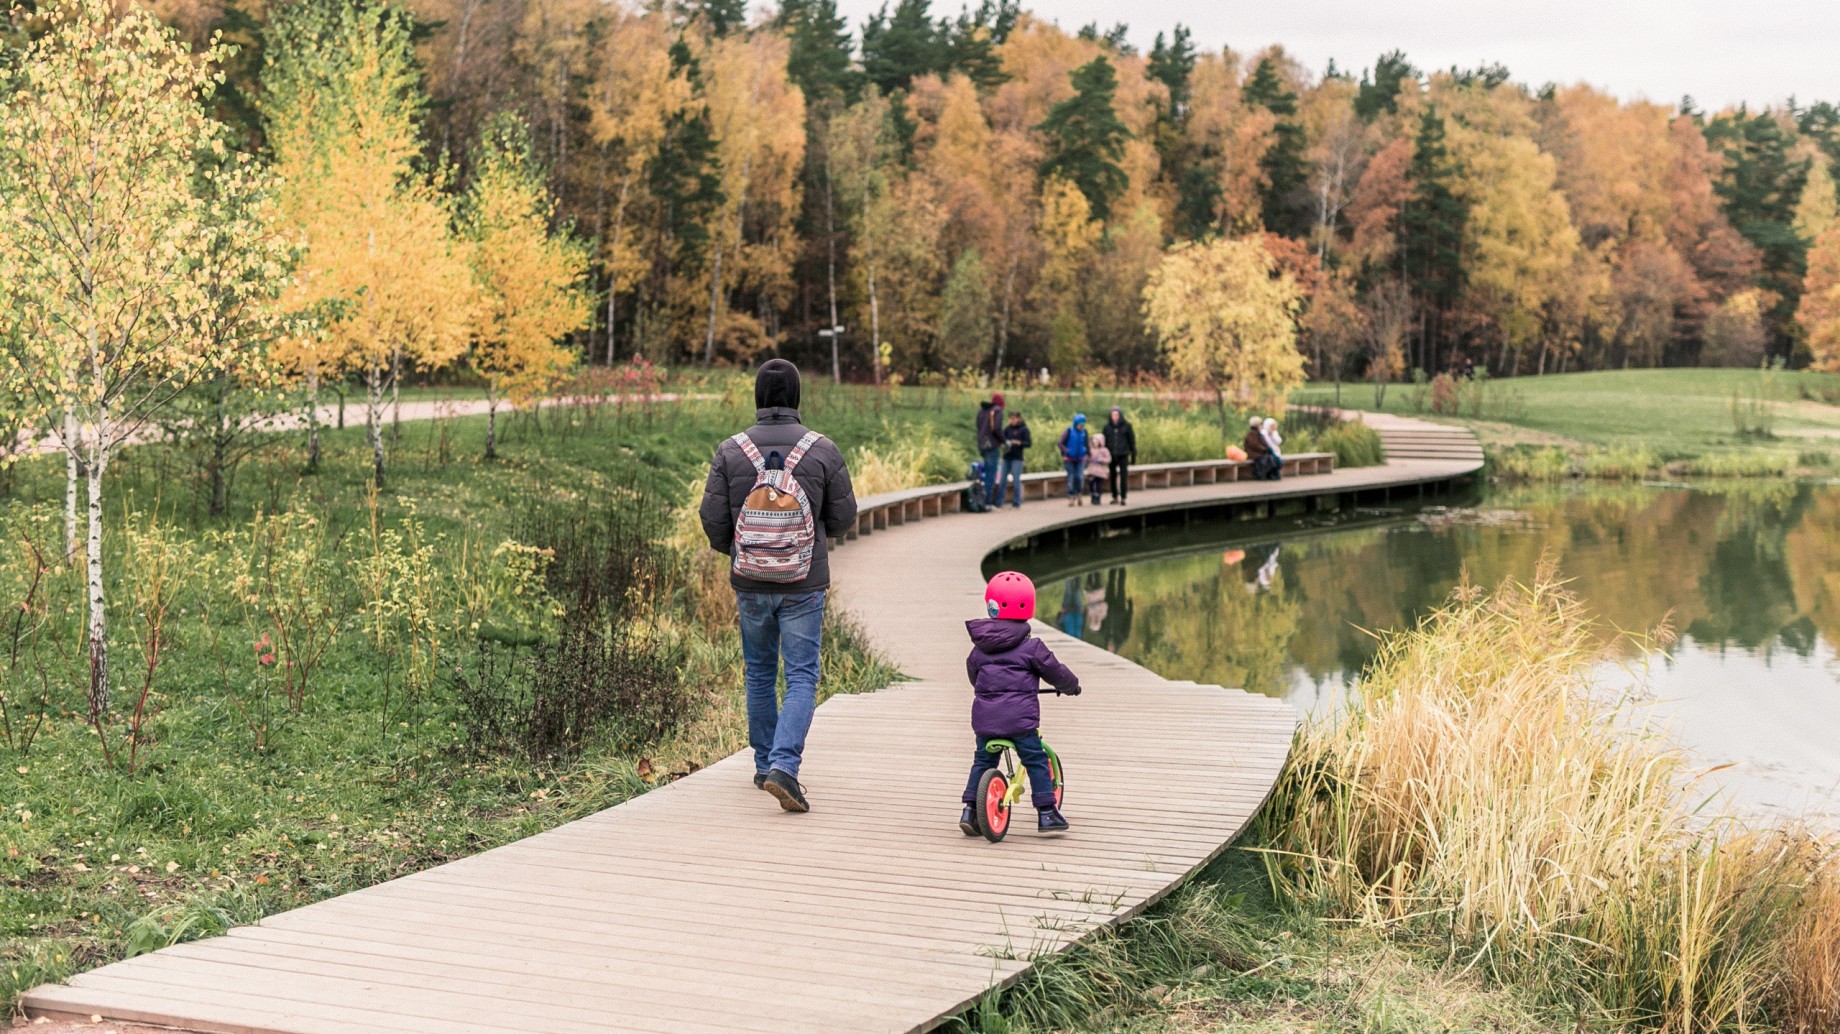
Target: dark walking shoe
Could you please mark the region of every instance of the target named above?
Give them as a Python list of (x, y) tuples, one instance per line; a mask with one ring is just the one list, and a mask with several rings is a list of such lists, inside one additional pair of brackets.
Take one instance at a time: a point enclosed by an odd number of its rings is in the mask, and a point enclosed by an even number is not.
[(763, 773), (755, 773), (753, 777), (753, 784), (756, 790), (764, 789), (767, 776)]
[(975, 823), (973, 805), (965, 804), (958, 824), (963, 834), (969, 837), (974, 837), (980, 835)]
[(789, 812), (803, 813), (809, 811), (809, 805), (797, 780), (782, 770), (774, 768), (764, 777), (763, 788), (777, 799), (783, 809)]
[(1043, 833), (1062, 832), (1069, 830), (1071, 826), (1068, 822), (1054, 806), (1039, 810), (1038, 825), (1038, 831)]

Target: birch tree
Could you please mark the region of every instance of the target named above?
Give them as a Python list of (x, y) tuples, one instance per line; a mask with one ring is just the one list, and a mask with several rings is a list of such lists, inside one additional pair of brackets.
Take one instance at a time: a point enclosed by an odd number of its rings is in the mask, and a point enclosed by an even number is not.
[(276, 16), (264, 76), (269, 137), (283, 182), (282, 212), (303, 239), (306, 250), (294, 303), (327, 311), (319, 332), (291, 348), (309, 381), (340, 365), (358, 371), (366, 387), (366, 424), (375, 484), (386, 481), (386, 456), (381, 429), (385, 392), (395, 393), (406, 358), (430, 369), (445, 366), (466, 351), (474, 301), (471, 273), (453, 233), (441, 172), (422, 169), (418, 126), (423, 100), (412, 51), (410, 19), (399, 11), (371, 4), (305, 0)]
[(485, 457), (496, 458), (496, 416), (501, 398), (519, 405), (548, 389), (574, 361), (574, 352), (556, 342), (590, 322), (593, 301), (580, 288), (588, 267), (585, 247), (550, 228), (553, 205), (545, 188), (546, 172), (534, 157), (528, 133), (516, 116), (501, 115), (490, 125), (474, 161), (474, 179), (463, 202), (460, 226), (480, 299), (473, 355), (475, 367), (487, 380), (488, 424)]
[(1147, 328), (1157, 335), (1170, 370), (1180, 380), (1211, 391), (1216, 397), (1223, 434), (1228, 433), (1227, 399), (1261, 412), (1281, 412), (1288, 392), (1304, 382), (1304, 359), (1296, 346), (1299, 291), (1290, 275), (1276, 271), (1272, 256), (1255, 236), (1182, 243), (1172, 247), (1152, 274), (1143, 294)]
[[(209, 274), (194, 253), (199, 239), (225, 234), (257, 256), (267, 255), (259, 210), (215, 203), (212, 197), (260, 192), (261, 175), (248, 162), (227, 158), (223, 127), (206, 115), (223, 49), (212, 48), (201, 62), (153, 17), (135, 9), (118, 15), (109, 0), (65, 0), (47, 10), (48, 28), (0, 78), (0, 203), (0, 283), (6, 284), (24, 321), (0, 376), (35, 397), (41, 409), (65, 414), (56, 442), (79, 465), (87, 491), (86, 573), (90, 719), (99, 729), (109, 709), (110, 683), (103, 516), (104, 477), (110, 457), (149, 412), (178, 390), (223, 366), (242, 342), (198, 333), (213, 300)], [(257, 258), (246, 286), (257, 295), (287, 275), (282, 262)]]

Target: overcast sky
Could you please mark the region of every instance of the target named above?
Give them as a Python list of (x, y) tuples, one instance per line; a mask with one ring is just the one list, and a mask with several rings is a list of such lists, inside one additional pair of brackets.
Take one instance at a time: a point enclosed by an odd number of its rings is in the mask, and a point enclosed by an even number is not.
[[(1180, 22), (1190, 27), (1198, 49), (1226, 45), (1244, 53), (1279, 42), (1318, 74), (1332, 57), (1340, 67), (1360, 72), (1385, 50), (1400, 48), (1422, 70), (1504, 63), (1517, 80), (1532, 84), (1588, 82), (1626, 99), (1643, 98), (1672, 104), (1688, 94), (1705, 110), (1746, 102), (1756, 106), (1785, 101), (1840, 100), (1840, 0), (1515, 0), (1392, 0), (1039, 0), (1025, 7), (1071, 31), (1089, 22), (1129, 24), (1133, 43), (1146, 50), (1157, 32)], [(882, 6), (883, 0), (838, 0), (858, 35), (862, 19)], [(963, 0), (933, 0), (935, 14), (957, 13)]]

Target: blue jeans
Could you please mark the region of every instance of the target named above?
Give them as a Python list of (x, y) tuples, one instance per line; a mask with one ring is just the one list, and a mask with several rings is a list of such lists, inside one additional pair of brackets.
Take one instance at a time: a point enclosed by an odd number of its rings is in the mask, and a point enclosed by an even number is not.
[[(1004, 737), (1012, 742), (1027, 773), (1032, 803), (1039, 809), (1054, 807), (1053, 779), (1048, 754), (1037, 731), (1026, 734)], [(978, 805), (976, 794), (979, 782), (984, 773), (998, 766), (1000, 755), (989, 752), (985, 747), (991, 737), (979, 735), (977, 739), (977, 751), (973, 761), (966, 789), (962, 798), (963, 803)]]
[(1067, 480), (1067, 495), (1070, 499), (1080, 496), (1084, 487), (1084, 477), (1085, 459), (1076, 460), (1064, 460), (1063, 464)]
[[(1009, 487), (1010, 496), (1015, 507), (1019, 507), (1022, 500), (1022, 478), (1024, 467), (1024, 460), (1019, 458), (1004, 461), (1003, 474), (1003, 479)], [(1001, 486), (999, 488), (997, 505), (1001, 505), (1003, 493)]]
[[(757, 774), (777, 768), (795, 777), (798, 773), (805, 739), (812, 722), (820, 673), (820, 650), (825, 591), (785, 594), (736, 591), (745, 667), (745, 681), (750, 745), (753, 749)], [(787, 689), (781, 705), (776, 686), (783, 657)]]
[(982, 486), (986, 505), (992, 507), (1001, 506), (1001, 499), (999, 485), (999, 476), (1000, 450), (996, 449), (982, 450), (983, 474)]

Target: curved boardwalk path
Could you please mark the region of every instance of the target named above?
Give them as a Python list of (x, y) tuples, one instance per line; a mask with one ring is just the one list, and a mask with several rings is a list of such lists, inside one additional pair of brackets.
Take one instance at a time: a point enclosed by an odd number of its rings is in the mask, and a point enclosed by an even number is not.
[(1168, 679), (1040, 625), (1037, 629), (1089, 687), (1080, 699), (1045, 698), (1044, 732), (1067, 759), (1069, 835), (1041, 839), (1022, 823), (1002, 845), (964, 838), (954, 824), (970, 752), (963, 620), (980, 612), (982, 558), (1009, 542), (1095, 520), (1277, 498), (1343, 501), (1356, 493), (1451, 481), (1481, 465), (1465, 453), (1265, 482), (1207, 484), (1138, 493), (1131, 506), (1072, 509), (1053, 501), (982, 515), (953, 515), (850, 541), (833, 559), (839, 599), (912, 680), (869, 695), (832, 698), (818, 709), (803, 774), (815, 810), (788, 816), (750, 785), (751, 757), (743, 753), (607, 811), (494, 850), (266, 919), (257, 925), (107, 966), (26, 996), (29, 1013), (68, 1018), (105, 1017), (235, 1034), (533, 1032), (924, 1031), (1086, 932), (1135, 914), (1226, 848), (1266, 797), (1285, 760), (1297, 716), (1278, 700)]

